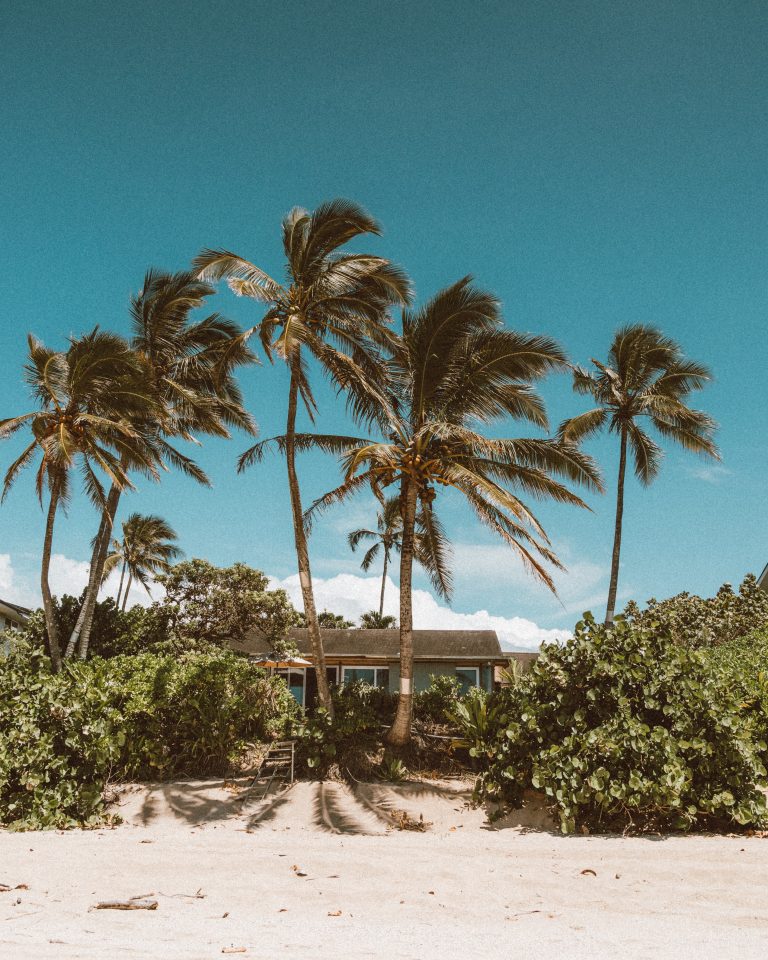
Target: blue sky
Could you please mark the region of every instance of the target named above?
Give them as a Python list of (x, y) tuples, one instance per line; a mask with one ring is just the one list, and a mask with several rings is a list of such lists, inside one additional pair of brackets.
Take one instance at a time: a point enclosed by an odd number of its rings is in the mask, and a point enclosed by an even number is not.
[[(715, 370), (716, 381), (699, 400), (721, 423), (722, 466), (713, 468), (671, 449), (660, 478), (649, 491), (629, 482), (620, 594), (641, 599), (687, 590), (708, 593), (768, 560), (765, 500), (768, 442), (765, 435), (768, 280), (768, 8), (763, 2), (537, 2), (476, 3), (270, 2), (109, 4), (80, 2), (35, 4), (22, 0), (6, 12), (4, 29), (0, 227), (0, 410), (10, 416), (30, 406), (20, 379), (28, 330), (55, 346), (95, 325), (127, 331), (127, 301), (149, 266), (182, 269), (203, 246), (226, 246), (279, 273), (279, 221), (288, 208), (342, 195), (358, 200), (382, 221), (385, 236), (365, 245), (406, 267), (421, 299), (468, 272), (500, 296), (510, 326), (556, 336), (578, 362), (604, 354), (615, 327), (629, 321), (654, 322)], [(125, 509), (159, 512), (177, 527), (186, 553), (225, 563), (244, 559), (282, 580), (294, 573), (287, 494), (280, 460), (238, 478), (232, 463), (247, 441), (240, 436), (227, 443), (206, 441), (198, 456), (216, 483), (208, 492), (175, 475), (125, 498)], [(590, 499), (593, 514), (542, 504), (539, 513), (572, 573), (561, 581), (561, 603), (531, 582), (449, 497), (444, 513), (457, 547), (455, 611), (527, 618), (545, 629), (569, 627), (580, 610), (603, 605), (613, 517), (612, 495)], [(0, 508), (0, 585), (5, 595), (32, 592), (43, 529), (29, 477)], [(347, 528), (370, 520), (371, 506), (363, 500), (325, 520), (311, 541), (316, 575), (325, 580), (360, 572), (344, 541)], [(267, 365), (244, 372), (241, 383), (264, 436), (281, 430), (285, 413), (284, 371)], [(57, 530), (56, 551), (71, 561), (84, 561), (96, 518), (80, 499)], [(564, 376), (543, 385), (553, 423), (584, 407)], [(310, 456), (302, 464), (307, 500), (337, 481), (334, 461)], [(259, 307), (223, 291), (214, 306), (245, 325), (258, 320)], [(345, 425), (338, 401), (322, 389), (322, 429)], [(617, 460), (613, 441), (592, 444), (612, 482)], [(336, 595), (368, 586), (336, 579)], [(8, 466), (15, 445), (0, 446), (0, 467)]]

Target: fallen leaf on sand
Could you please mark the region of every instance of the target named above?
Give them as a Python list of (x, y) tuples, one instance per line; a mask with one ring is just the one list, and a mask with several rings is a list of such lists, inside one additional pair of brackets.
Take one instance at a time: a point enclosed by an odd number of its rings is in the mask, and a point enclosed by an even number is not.
[(338, 911), (329, 911), (327, 915), (330, 917), (338, 917), (342, 915), (342, 911), (340, 910), (336, 910)]
[(596, 872), (592, 869), (590, 868), (586, 868), (581, 871), (581, 875), (586, 875), (597, 876)]
[(222, 954), (239, 954), (248, 952), (246, 947), (224, 947), (221, 951)]

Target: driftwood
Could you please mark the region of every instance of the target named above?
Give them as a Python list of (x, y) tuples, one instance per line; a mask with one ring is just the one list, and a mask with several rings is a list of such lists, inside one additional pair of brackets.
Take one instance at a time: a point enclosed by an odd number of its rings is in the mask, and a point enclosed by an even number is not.
[(143, 899), (132, 899), (128, 900), (114, 900), (98, 902), (93, 909), (102, 910), (106, 909), (125, 910), (156, 910), (158, 906), (157, 900)]

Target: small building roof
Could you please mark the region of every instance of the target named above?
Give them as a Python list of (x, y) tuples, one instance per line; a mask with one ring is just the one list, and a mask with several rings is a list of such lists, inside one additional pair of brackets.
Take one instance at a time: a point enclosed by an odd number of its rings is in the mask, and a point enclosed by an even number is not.
[(0, 613), (4, 612), (13, 615), (15, 614), (20, 620), (25, 620), (32, 614), (30, 609), (11, 602), (6, 600), (0, 599)]
[[(497, 661), (507, 662), (508, 656), (502, 653), (496, 631), (490, 630), (413, 630), (414, 657), (418, 660), (448, 660)], [(326, 656), (330, 658), (341, 658), (398, 660), (399, 656), (400, 633), (398, 629), (320, 629)], [(253, 631), (242, 643), (234, 642), (230, 645), (235, 650), (253, 656), (260, 656), (269, 652), (270, 643), (259, 631)], [(304, 628), (294, 628), (288, 633), (302, 656), (312, 656), (308, 630)]]
[(757, 580), (758, 587), (762, 589), (766, 592), (768, 592), (768, 565), (767, 563)]

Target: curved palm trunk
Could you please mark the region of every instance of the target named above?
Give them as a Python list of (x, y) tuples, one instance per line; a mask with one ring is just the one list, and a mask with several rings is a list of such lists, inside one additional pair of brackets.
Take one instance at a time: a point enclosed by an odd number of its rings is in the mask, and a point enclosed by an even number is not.
[(127, 604), (128, 598), (132, 583), (133, 575), (129, 574), (128, 580), (124, 596), (121, 611), (125, 612)]
[(116, 599), (116, 607), (119, 609), (122, 592), (123, 588), (124, 580), (126, 569), (127, 562), (124, 558), (121, 568), (121, 573), (120, 577), (119, 586)]
[(95, 546), (92, 555), (87, 590), (75, 626), (70, 636), (65, 653), (65, 658), (72, 656), (79, 641), (78, 655), (84, 659), (87, 655), (94, 614), (104, 568), (121, 491), (114, 483), (110, 489), (102, 516)]
[(308, 629), (315, 665), (318, 693), (321, 704), (332, 716), (333, 710), (330, 688), (327, 676), (325, 657), (317, 614), (313, 591), (309, 558), (298, 479), (295, 464), (295, 428), (298, 399), (298, 371), (291, 365), (288, 412), (286, 431), (285, 448), (297, 559), (306, 625)]
[(60, 495), (60, 483), (57, 479), (52, 481), (50, 499), (46, 522), (41, 569), (41, 588), (45, 616), (48, 647), (54, 673), (60, 673), (62, 666), (62, 662), (54, 606), (49, 584), (49, 574), (53, 535), (54, 523)]
[(398, 704), (394, 721), (387, 735), (387, 741), (394, 746), (403, 746), (410, 740), (413, 708), (413, 621), (412, 598), (412, 576), (414, 552), (414, 534), (417, 498), (417, 489), (415, 484), (405, 479), (401, 487), (401, 494), (404, 499), (402, 541), (400, 559), (400, 684)]
[(626, 469), (627, 439), (626, 431), (622, 429), (617, 491), (617, 499), (614, 538), (609, 589), (605, 622), (605, 626), (611, 626), (614, 618), (619, 568), (623, 516), (625, 473)]
[(382, 582), (380, 597), (379, 616), (383, 618), (383, 612), (386, 582), (388, 562), (388, 551), (385, 546), (384, 553), (384, 560)]

